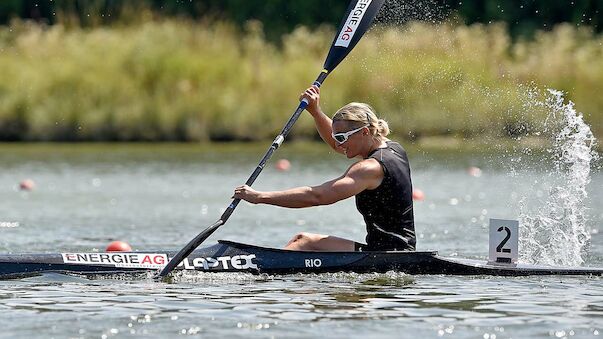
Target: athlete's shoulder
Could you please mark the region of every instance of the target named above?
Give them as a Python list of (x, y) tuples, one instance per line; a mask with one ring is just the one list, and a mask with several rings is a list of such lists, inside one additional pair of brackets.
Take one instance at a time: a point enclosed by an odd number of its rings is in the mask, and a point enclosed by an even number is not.
[(356, 162), (356, 163), (352, 164), (348, 170), (349, 175), (350, 174), (376, 176), (383, 175), (383, 171), (382, 166), (376, 159), (372, 158), (368, 158)]

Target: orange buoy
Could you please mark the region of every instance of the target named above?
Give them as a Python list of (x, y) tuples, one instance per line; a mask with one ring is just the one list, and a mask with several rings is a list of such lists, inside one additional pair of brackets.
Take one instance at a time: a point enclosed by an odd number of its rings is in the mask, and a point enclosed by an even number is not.
[(482, 175), (482, 171), (480, 168), (473, 166), (472, 166), (467, 169), (467, 173), (471, 176), (475, 177), (479, 177)]
[(106, 248), (106, 252), (131, 252), (132, 250), (131, 246), (127, 243), (122, 241), (112, 241)]
[(25, 179), (19, 183), (19, 187), (22, 191), (23, 190), (29, 191), (34, 189), (35, 188), (35, 184), (33, 180), (29, 179)]
[(422, 201), (425, 199), (425, 195), (423, 191), (419, 189), (413, 189), (412, 195), (412, 199), (418, 201)]
[(278, 171), (282, 171), (282, 172), (290, 170), (291, 164), (287, 159), (280, 159), (275, 163), (275, 167)]

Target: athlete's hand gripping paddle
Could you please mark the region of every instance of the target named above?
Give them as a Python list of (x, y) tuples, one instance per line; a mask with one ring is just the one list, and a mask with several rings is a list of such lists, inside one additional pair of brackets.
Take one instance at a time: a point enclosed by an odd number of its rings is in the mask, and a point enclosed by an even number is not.
[[(376, 15), (383, 4), (385, 0), (352, 0), (340, 25), (338, 32), (333, 41), (321, 72), (314, 83), (319, 88), (327, 77), (349, 53), (354, 47), (371, 25)], [(167, 275), (177, 266), (196, 248), (215, 231), (226, 222), (241, 200), (236, 198), (230, 204), (220, 218), (212, 225), (201, 232), (176, 254), (155, 278), (162, 278)], [(297, 120), (309, 102), (304, 98), (283, 128), (246, 182), (246, 185), (251, 186), (262, 171), (266, 163), (282, 143)]]

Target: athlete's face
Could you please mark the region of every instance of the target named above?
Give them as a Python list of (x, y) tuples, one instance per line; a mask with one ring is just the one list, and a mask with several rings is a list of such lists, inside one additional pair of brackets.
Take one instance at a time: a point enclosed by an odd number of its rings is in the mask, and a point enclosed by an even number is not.
[[(332, 125), (332, 130), (336, 140), (335, 140), (338, 146), (348, 158), (353, 158), (359, 155), (366, 137), (369, 131), (367, 127), (361, 127), (347, 121), (334, 121)], [(340, 143), (337, 139), (344, 141)]]

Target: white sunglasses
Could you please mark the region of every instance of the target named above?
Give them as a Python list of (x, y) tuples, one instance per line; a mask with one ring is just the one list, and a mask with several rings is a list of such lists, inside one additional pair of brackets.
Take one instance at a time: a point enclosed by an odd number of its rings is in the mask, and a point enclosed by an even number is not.
[(366, 127), (370, 126), (367, 124), (363, 126), (356, 129), (345, 132), (337, 133), (332, 133), (332, 137), (338, 144), (342, 144), (346, 142), (349, 138), (350, 136)]

